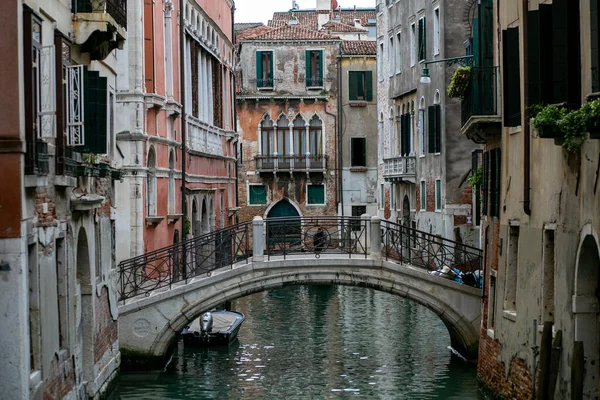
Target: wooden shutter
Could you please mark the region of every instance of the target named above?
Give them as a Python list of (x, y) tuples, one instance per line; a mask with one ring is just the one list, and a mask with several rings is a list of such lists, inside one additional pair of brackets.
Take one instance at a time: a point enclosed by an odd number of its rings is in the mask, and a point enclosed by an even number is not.
[(494, 216), (499, 217), (500, 215), (500, 207), (501, 199), (500, 201), (501, 193), (500, 187), (501, 181), (501, 149), (497, 148), (495, 154), (495, 161), (494, 165), (495, 175), (495, 205)]
[(324, 192), (324, 185), (309, 185), (308, 188), (308, 203), (311, 204), (323, 204), (325, 203)]
[(153, 93), (155, 92), (154, 69), (154, 64), (155, 60), (154, 53), (153, 26), (154, 28), (153, 19), (153, 0), (144, 0), (144, 24), (143, 28), (144, 38), (144, 75), (146, 90), (146, 92)]
[(262, 60), (262, 53), (264, 52), (256, 50), (256, 77), (257, 87), (262, 87), (263, 85), (263, 81)]
[(420, 19), (419, 18), (418, 25), (418, 61), (425, 59), (425, 33), (424, 18)]
[(436, 117), (435, 112), (436, 114), (435, 106), (428, 106), (428, 153), (435, 153), (436, 147), (435, 137), (436, 127)]
[(67, 131), (67, 146), (83, 146), (85, 143), (85, 119), (84, 110), (85, 92), (84, 87), (85, 67), (81, 65), (66, 67), (67, 85), (67, 115), (66, 119)]
[(520, 83), (520, 62), (519, 39), (519, 28), (515, 27), (503, 31), (503, 53), (504, 95), (504, 126), (517, 126), (521, 124), (521, 106)]
[(526, 61), (528, 64), (528, 87), (529, 91), (528, 96), (528, 106), (541, 103), (540, 96), (540, 40), (539, 11), (528, 11), (528, 30), (527, 34), (528, 46), (528, 55)]
[(51, 45), (42, 48), (40, 52), (39, 68), (40, 78), (40, 95), (38, 115), (38, 127), (37, 138), (51, 138), (55, 136), (54, 127), (55, 105), (55, 85), (56, 81), (55, 74), (55, 46)]
[(482, 165), (483, 174), (482, 179), (482, 214), (487, 216), (488, 212), (488, 193), (489, 167), (489, 152), (483, 152)]
[(310, 49), (305, 51), (306, 65), (306, 85), (309, 86), (311, 85), (312, 76), (311, 65), (311, 53)]
[(319, 78), (320, 82), (319, 85), (323, 85), (323, 78), (324, 74), (323, 67), (323, 52), (324, 51), (320, 50), (316, 53), (318, 57)]
[(406, 118), (406, 114), (401, 114), (400, 117), (400, 143), (401, 149), (400, 154), (403, 156), (407, 155), (406, 154), (406, 135), (407, 127)]
[(435, 152), (440, 154), (442, 149), (441, 144), (441, 106), (438, 104), (433, 105), (435, 112)]
[(366, 93), (365, 95), (366, 101), (372, 101), (373, 99), (373, 82), (372, 71), (365, 71), (364, 74)]
[(270, 86), (274, 86), (274, 54), (271, 50), (269, 53), (268, 51), (269, 59), (269, 69), (268, 78), (270, 83), (269, 84)]
[(554, 103), (565, 102), (572, 104), (580, 104), (581, 89), (580, 58), (579, 0), (554, 0), (552, 6), (552, 15), (553, 31), (552, 29), (554, 80)]
[(107, 153), (107, 78), (99, 76), (99, 72), (87, 70), (85, 74), (84, 92), (85, 100), (84, 105), (85, 123), (85, 145), (76, 147), (78, 151), (86, 153), (103, 154)]
[(591, 70), (592, 92), (600, 92), (600, 41), (599, 4), (599, 0), (590, 0), (590, 27), (591, 59)]
[(348, 90), (349, 100), (352, 101), (358, 100), (358, 80), (360, 72), (353, 71), (349, 71), (348, 76), (348, 84), (349, 88)]
[(479, 30), (480, 40), (480, 54), (479, 59), (480, 63), (479, 66), (488, 67), (494, 66), (494, 23), (493, 0), (481, 0), (479, 20), (480, 26)]
[(539, 9), (539, 41), (540, 60), (539, 65), (540, 79), (540, 86), (539, 90), (540, 96), (539, 102), (543, 104), (549, 104), (553, 102), (553, 86), (551, 83), (553, 79), (553, 47), (551, 37), (552, 39), (552, 5), (540, 4)]

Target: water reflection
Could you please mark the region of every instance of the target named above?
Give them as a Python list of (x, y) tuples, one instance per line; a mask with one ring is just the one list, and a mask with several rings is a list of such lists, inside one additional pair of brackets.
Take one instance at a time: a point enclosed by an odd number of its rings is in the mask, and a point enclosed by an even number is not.
[(246, 319), (239, 332), (238, 341), (227, 348), (197, 349), (184, 349), (181, 341), (175, 351), (173, 368), (167, 372), (151, 374), (124, 374), (114, 399), (343, 399), (353, 397), (376, 399), (478, 399), (475, 382), (476, 366), (451, 357), (447, 347), (451, 341), (446, 328), (436, 315), (420, 305), (393, 295), (368, 289), (338, 286), (289, 286), (253, 295), (234, 301), (231, 308), (246, 314)]

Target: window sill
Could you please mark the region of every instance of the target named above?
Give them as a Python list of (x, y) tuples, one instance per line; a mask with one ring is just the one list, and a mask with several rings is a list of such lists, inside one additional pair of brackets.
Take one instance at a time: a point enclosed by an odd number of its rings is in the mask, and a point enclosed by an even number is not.
[(322, 86), (306, 86), (306, 90), (323, 90), (324, 87)]
[(438, 152), (434, 153), (434, 156), (440, 156), (441, 154), (441, 152)]
[(519, 133), (522, 131), (522, 126), (520, 125), (518, 126), (512, 127), (508, 127), (508, 131), (509, 135), (511, 135)]
[(361, 166), (360, 167), (356, 166), (357, 167), (352, 167), (350, 168), (350, 172), (367, 172), (367, 167)]
[(363, 100), (352, 100), (354, 101), (350, 101), (349, 104), (350, 107), (366, 107), (367, 105), (367, 101)]
[(76, 187), (77, 185), (77, 178), (73, 176), (63, 175), (57, 175), (56, 177), (55, 175), (55, 180), (54, 184), (55, 186), (64, 187)]
[(266, 203), (264, 204), (249, 204), (246, 206), (253, 207), (263, 207), (267, 205)]
[(25, 175), (25, 177), (24, 181), (25, 187), (31, 188), (32, 187), (46, 187), (48, 184), (48, 179), (47, 175)]
[(514, 322), (516, 322), (517, 312), (512, 310), (504, 310), (503, 313), (503, 317)]
[(159, 224), (164, 218), (164, 216), (147, 216), (146, 218), (146, 222), (147, 226), (155, 226)]
[(167, 220), (169, 224), (177, 222), (183, 215), (184, 214), (168, 214), (167, 216)]
[(262, 91), (273, 91), (274, 89), (274, 87), (270, 86), (272, 87), (257, 87), (257, 90)]
[(313, 206), (321, 207), (326, 205), (325, 203), (319, 204), (311, 204), (313, 203), (309, 204), (307, 202), (306, 206), (309, 207), (315, 207)]

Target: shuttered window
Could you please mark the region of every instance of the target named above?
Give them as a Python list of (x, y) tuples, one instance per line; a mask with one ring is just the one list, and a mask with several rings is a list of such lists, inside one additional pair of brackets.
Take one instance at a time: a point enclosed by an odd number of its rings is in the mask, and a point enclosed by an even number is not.
[(437, 211), (441, 211), (442, 205), (441, 185), (441, 180), (436, 180), (435, 183), (435, 210)]
[(539, 11), (528, 11), (528, 34), (527, 38), (528, 42), (528, 54), (526, 61), (528, 64), (528, 87), (529, 91), (528, 96), (528, 106), (541, 103), (541, 96), (540, 65), (540, 36)]
[(306, 50), (305, 56), (306, 60), (306, 87), (323, 87), (323, 50)]
[(428, 107), (428, 153), (441, 153), (441, 106), (438, 104), (436, 104)]
[(155, 72), (154, 39), (153, 30), (154, 32), (153, 0), (144, 0), (144, 24), (143, 28), (144, 40), (144, 75), (146, 91), (151, 93), (155, 92), (155, 82), (154, 78)]
[(591, 66), (592, 92), (600, 92), (600, 25), (599, 0), (590, 0), (590, 29), (591, 57), (592, 61)]
[(86, 153), (103, 154), (107, 153), (107, 78), (101, 77), (97, 71), (89, 71), (84, 66), (84, 134), (85, 138), (83, 144), (74, 148), (79, 152)]
[(325, 204), (325, 198), (324, 185), (307, 185), (307, 204), (315, 204), (320, 205)]
[(499, 217), (500, 215), (501, 192), (500, 188), (501, 184), (501, 149), (493, 149), (483, 154), (483, 186), (482, 191), (483, 199), (482, 206), (484, 215), (488, 215), (494, 217)]
[(267, 191), (265, 186), (261, 185), (249, 185), (249, 205), (261, 205), (266, 204), (267, 200)]
[(373, 92), (372, 71), (349, 71), (349, 101), (373, 101)]
[(274, 86), (273, 79), (273, 51), (256, 51), (256, 71), (257, 75), (256, 77), (257, 87), (262, 88), (271, 88)]
[(488, 212), (488, 197), (489, 191), (488, 193), (489, 183), (489, 152), (484, 152), (482, 159), (482, 214), (487, 216)]
[(412, 150), (411, 147), (411, 114), (407, 113), (400, 116), (401, 126), (401, 133), (400, 131), (401, 139), (401, 156), (409, 156)]
[(362, 137), (358, 138), (354, 136), (351, 140), (351, 167), (362, 167), (366, 166), (366, 138)]
[[(474, 213), (475, 223), (476, 227), (480, 225), (481, 211), (481, 183), (472, 188), (475, 195), (475, 204), (474, 202), (475, 209)], [(471, 166), (471, 174), (475, 174), (480, 167), (479, 156), (482, 151), (478, 149), (473, 151), (471, 161), (472, 165)]]
[(513, 27), (502, 32), (503, 52), (503, 66), (504, 98), (504, 126), (519, 126), (521, 123), (521, 102), (520, 79), (520, 63), (519, 40), (519, 27)]
[(426, 20), (424, 16), (423, 18), (419, 19), (418, 24), (418, 60), (420, 61), (426, 59)]
[(554, 0), (552, 4), (552, 22), (553, 66), (554, 77), (553, 81), (554, 93), (554, 103), (566, 102), (572, 105), (579, 105), (581, 102), (580, 43), (579, 0)]

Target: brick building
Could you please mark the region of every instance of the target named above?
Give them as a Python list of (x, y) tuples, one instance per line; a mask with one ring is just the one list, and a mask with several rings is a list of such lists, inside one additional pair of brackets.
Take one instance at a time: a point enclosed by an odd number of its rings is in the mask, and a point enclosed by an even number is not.
[(600, 321), (598, 316), (600, 275), (600, 195), (597, 184), (600, 161), (600, 140), (584, 132), (578, 146), (568, 148), (564, 131), (558, 131), (553, 139), (534, 127), (531, 112), (538, 105), (557, 104), (569, 111), (576, 110), (597, 97), (600, 87), (599, 65), (598, 2), (594, 0), (502, 1), (483, 0), (471, 3), (472, 39), (476, 68), (472, 68), (470, 88), (462, 104), (462, 132), (473, 141), (484, 145), (484, 151), (478, 161), (483, 178), (478, 190), (481, 196), (482, 226), (485, 259), (484, 294), (479, 355), (478, 376), (484, 388), (498, 398), (595, 399), (599, 397)]
[(114, 104), (117, 87), (115, 68), (118, 55), (127, 35), (127, 3), (123, 0), (86, 1), (38, 0), (7, 0), (0, 15), (3, 54), (12, 60), (0, 70), (3, 91), (10, 94), (2, 99), (3, 118), (0, 122), (0, 160), (5, 176), (0, 185), (0, 295), (4, 308), (1, 318), (0, 355), (4, 361), (1, 368), (0, 391), (3, 398), (17, 399), (40, 398), (98, 398), (109, 391), (120, 363), (117, 335), (117, 303), (114, 249), (115, 183), (122, 175), (113, 162), (116, 150), (114, 135)]

